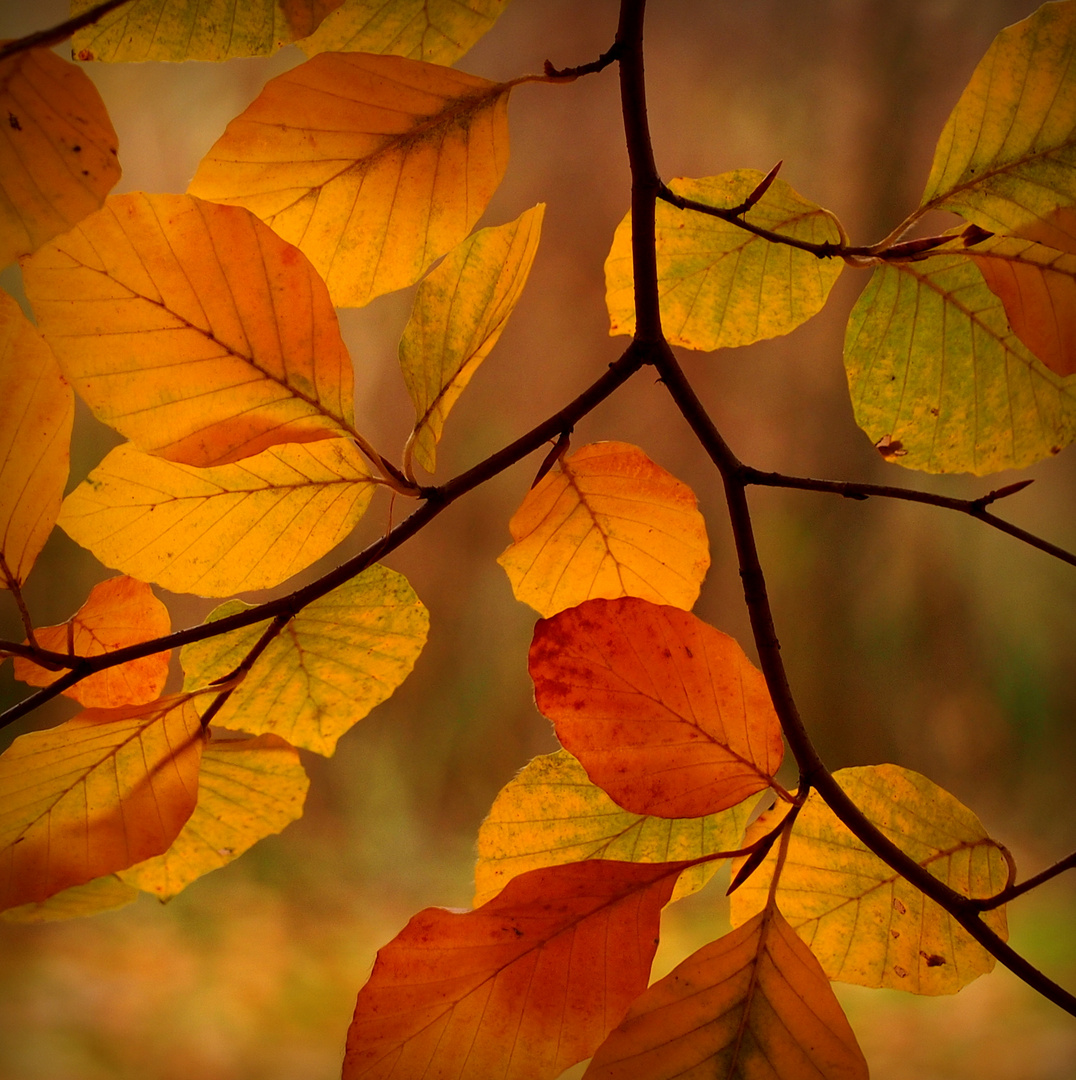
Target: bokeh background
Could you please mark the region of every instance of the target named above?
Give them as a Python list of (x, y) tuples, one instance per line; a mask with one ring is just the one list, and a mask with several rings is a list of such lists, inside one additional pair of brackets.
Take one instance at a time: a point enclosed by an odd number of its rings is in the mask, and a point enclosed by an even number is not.
[[(548, 725), (535, 710), (525, 660), (534, 614), (515, 602), (495, 558), (508, 542), (507, 520), (530, 484), (538, 459), (521, 464), (456, 505), (387, 562), (407, 574), (433, 615), (430, 642), (408, 683), (343, 739), (331, 761), (303, 754), (313, 781), (304, 819), (163, 906), (150, 898), (90, 921), (0, 926), (0, 1079), (9, 1080), (324, 1080), (338, 1075), (346, 1027), (377, 950), (423, 905), (470, 906), (474, 834), (497, 791), (531, 756), (554, 748)], [(802, 712), (830, 767), (892, 761), (926, 773), (976, 810), (991, 833), (1011, 846), (1026, 876), (1076, 848), (1076, 654), (1072, 635), (1076, 572), (968, 519), (913, 505), (760, 489), (751, 497), (785, 657)], [(996, 31), (1034, 10), (1026, 0), (652, 0), (646, 36), (651, 126), (662, 176), (703, 176), (783, 161), (782, 178), (838, 215), (855, 242), (878, 240), (917, 203), (944, 120)], [(540, 200), (548, 204), (543, 240), (527, 291), (507, 331), (452, 415), (439, 456), (441, 478), (468, 467), (566, 403), (620, 353), (626, 340), (608, 338), (601, 265), (629, 195), (614, 68), (564, 87), (524, 85), (512, 94), (510, 170), (482, 223), (505, 222)], [(685, 367), (734, 450), (760, 469), (912, 485), (963, 497), (1019, 478), (922, 477), (883, 462), (853, 422), (841, 360), (844, 319), (866, 276), (846, 270), (825, 312), (786, 338), (716, 354), (681, 354)], [(837, 986), (877, 1080), (1067, 1080), (1076, 1074), (1076, 1023), (1002, 969), (951, 998), (929, 999)], [(182, 191), (207, 148), (268, 79), (303, 59), (294, 48), (267, 60), (87, 67), (114, 118), (124, 175), (118, 190)], [(718, 483), (665, 394), (644, 373), (577, 428), (574, 445), (608, 437), (633, 442), (696, 490), (710, 530), (714, 561), (696, 611), (752, 649)], [(493, 79), (592, 60), (611, 43), (618, 15), (615, 0), (517, 0), (461, 66)], [(411, 299), (409, 291), (340, 315), (356, 369), (359, 424), (382, 451), (402, 446), (412, 418), (394, 354)], [(1060, 878), (1010, 908), (1013, 943), (1060, 981), (1076, 986), (1076, 883)], [(1071, 450), (1026, 472), (1037, 482), (1001, 508), (1013, 521), (1076, 549), (1076, 454)], [(39, 624), (65, 620), (107, 571), (58, 533), (30, 577), (27, 598)], [(656, 974), (728, 927), (721, 883), (668, 911)], [(0, 35), (10, 38), (63, 20), (62, 0), (3, 0)], [(117, 439), (79, 411), (70, 485), (75, 485)], [(359, 550), (408, 508), (382, 500), (331, 562)], [(165, 594), (177, 627), (202, 620), (212, 603)], [(0, 606), (0, 634), (22, 634), (11, 604)], [(3, 704), (26, 692), (0, 668)], [(63, 701), (33, 723), (55, 723), (76, 711)], [(19, 296), (18, 270), (6, 270), (1, 284)], [(3, 732), (4, 746), (30, 722)]]

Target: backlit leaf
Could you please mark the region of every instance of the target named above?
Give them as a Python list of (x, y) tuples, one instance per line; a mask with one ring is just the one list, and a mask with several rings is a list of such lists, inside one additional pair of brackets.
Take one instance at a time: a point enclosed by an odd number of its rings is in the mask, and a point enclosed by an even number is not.
[(380, 294), (405, 287), (419, 279), (431, 263), (465, 238), (481, 215), (503, 175), (508, 159), (507, 99), (511, 88), (446, 68), (393, 56), (324, 53), (268, 82), (257, 99), (232, 122), (201, 163), (188, 191), (213, 202), (245, 206), (306, 254), (326, 283), (338, 306), (360, 306)]
[[(38, 646), (52, 651), (90, 657), (167, 635), (171, 627), (168, 610), (147, 584), (129, 577), (116, 577), (94, 586), (86, 602), (66, 624), (34, 629)], [(90, 675), (62, 692), (87, 707), (108, 708), (131, 704), (146, 704), (156, 699), (164, 688), (168, 676), (170, 652), (164, 651), (119, 665)], [(64, 671), (52, 671), (21, 657), (14, 657), (14, 676), (32, 686), (48, 686), (62, 675)]]
[(345, 538), (365, 511), (374, 486), (352, 441), (337, 439), (275, 447), (237, 463), (200, 469), (144, 454), (128, 444), (115, 448), (64, 501), (59, 524), (75, 541), (93, 552), (102, 563), (174, 591), (216, 596), (275, 586), (320, 558)]
[(583, 765), (589, 777), (626, 810), (672, 818), (702, 816), (723, 810), (768, 787), (783, 757), (782, 733), (763, 678), (734, 640), (687, 612), (633, 598), (593, 600), (537, 623), (529, 659), (538, 709), (554, 723), (559, 740)]
[(200, 466), (223, 464), (250, 456), (276, 444), (314, 440), (348, 433), (352, 418), (352, 369), (325, 286), (304, 256), (242, 208), (215, 206), (187, 196), (134, 193), (110, 198), (103, 209), (25, 261), (26, 290), (43, 333), (56, 352), (70, 382), (102, 421), (114, 427), (144, 450), (172, 460)]
[(649, 459), (638, 447), (618, 442), (603, 442), (583, 447), (548, 473), (528, 494), (508, 525), (514, 541), (497, 559), (508, 575), (515, 597), (547, 617), (589, 599), (633, 596), (690, 610), (696, 600), (710, 560), (705, 525), (692, 490)]
[(795, 934), (778, 910), (770, 910), (695, 953), (639, 997), (620, 1025), (594, 1055), (584, 1080), (710, 1080), (714, 1078), (766, 1078), (770, 1080), (867, 1080), (868, 1068), (847, 1020), (819, 964)]
[(526, 282), (539, 242), (544, 204), (540, 204), (508, 224), (479, 231), (459, 245), (423, 281), (417, 291), (414, 307), (400, 343), (399, 356), (405, 383), (416, 409), (416, 424), (404, 461), (412, 455), (427, 472), (435, 471), (435, 452), (447, 414), (500, 336)]
[(349, 1033), (343, 1080), (412, 1080), (417, 1077), (451, 1077), (455, 1080), (554, 1080), (569, 1066), (588, 1057), (622, 1016), (629, 1003), (645, 988), (657, 943), (659, 914), (684, 863), (650, 865), (594, 861), (536, 870), (513, 879), (497, 897), (473, 912), (429, 908), (415, 916), (394, 941), (380, 950), (369, 981), (360, 992)]
[(168, 848), (193, 810), (197, 797), (197, 777), (203, 742), (199, 715), (189, 697), (181, 694), (146, 705), (87, 710), (57, 727), (20, 736), (0, 757), (0, 910), (42, 900), (62, 890), (128, 867)]
[[(838, 820), (814, 791), (796, 821), (777, 891), (777, 901), (792, 927), (809, 946), (830, 978), (872, 987), (885, 987), (932, 995), (953, 993), (993, 967), (995, 959), (946, 913), (872, 853)], [(997, 843), (990, 839), (974, 814), (945, 791), (917, 773), (892, 765), (843, 769), (834, 774), (846, 792), (872, 823), (911, 857), (948, 885), (965, 896), (984, 897), (998, 893), (1007, 883), (1007, 863)], [(776, 852), (772, 853), (732, 896), (731, 918), (735, 926), (765, 905)], [(1005, 911), (1003, 907), (984, 913), (984, 921), (1003, 938), (1007, 936)], [(769, 812), (755, 824), (760, 833), (773, 824)]]
[[(738, 346), (788, 333), (820, 311), (844, 264), (840, 260), (826, 259), (757, 236), (718, 218), (659, 201), (656, 210), (656, 244), (659, 294), (663, 328), (669, 343), (703, 351)], [(750, 223), (782, 235), (815, 243), (841, 243), (841, 230), (832, 214), (803, 198), (782, 180), (774, 180), (759, 201), (742, 216)], [(630, 214), (618, 225), (605, 267), (610, 334), (632, 334), (635, 328)], [(676, 194), (720, 209), (740, 205), (758, 186), (764, 175), (754, 170), (739, 170), (711, 178), (673, 180), (669, 186)]]
[[(339, 736), (393, 693), (409, 674), (426, 641), (430, 617), (404, 576), (377, 564), (302, 609), (262, 653), (216, 717), (215, 723), (242, 731), (275, 733), (289, 742), (326, 755), (333, 753)], [(204, 686), (234, 670), (266, 629), (266, 622), (186, 646), (180, 653), (188, 690)], [(233, 601), (219, 607), (209, 618), (219, 618), (242, 609), (240, 602)]]
[(25, 904), (0, 912), (0, 919), (11, 922), (31, 923), (57, 921), (93, 915), (125, 906), (138, 898), (140, 891), (126, 884), (114, 875), (108, 875), (61, 891), (41, 902)]

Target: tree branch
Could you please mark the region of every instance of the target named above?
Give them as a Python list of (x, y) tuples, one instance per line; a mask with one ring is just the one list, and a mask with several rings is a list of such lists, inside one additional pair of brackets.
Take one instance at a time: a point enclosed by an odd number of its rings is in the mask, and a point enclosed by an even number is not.
[(36, 48), (49, 48), (65, 40), (77, 31), (93, 23), (130, 0), (105, 0), (90, 9), (51, 28), (33, 33), (22, 38), (9, 42), (0, 48), (0, 62), (17, 53)]
[(1076, 851), (1023, 882), (1011, 885), (992, 897), (973, 901), (973, 906), (980, 911), (992, 910), (1030, 891), (1067, 870), (1076, 868)]

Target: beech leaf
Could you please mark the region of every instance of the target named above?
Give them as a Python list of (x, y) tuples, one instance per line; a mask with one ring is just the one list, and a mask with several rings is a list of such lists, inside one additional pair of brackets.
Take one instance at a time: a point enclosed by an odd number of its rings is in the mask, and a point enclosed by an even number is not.
[(0, 912), (0, 919), (11, 922), (32, 923), (58, 921), (94, 915), (124, 907), (139, 898), (139, 890), (123, 882), (115, 875), (106, 875), (83, 884), (65, 889), (43, 901), (21, 905)]

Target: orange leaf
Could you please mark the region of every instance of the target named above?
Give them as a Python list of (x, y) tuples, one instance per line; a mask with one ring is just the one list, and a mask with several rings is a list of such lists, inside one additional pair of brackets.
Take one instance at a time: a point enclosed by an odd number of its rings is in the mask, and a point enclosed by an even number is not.
[[(35, 629), (36, 642), (43, 649), (87, 657), (99, 655), (165, 635), (171, 630), (168, 610), (147, 584), (129, 577), (116, 577), (95, 585), (86, 602), (66, 624)], [(87, 707), (110, 707), (149, 703), (158, 697), (167, 680), (170, 652), (164, 651), (92, 674), (63, 692)], [(32, 686), (47, 686), (60, 677), (63, 671), (52, 671), (21, 657), (14, 657), (14, 676)]]
[(538, 708), (554, 723), (559, 740), (583, 765), (592, 781), (602, 787), (620, 806), (634, 813), (671, 817), (697, 817), (726, 809), (768, 786), (784, 755), (780, 727), (763, 679), (734, 640), (689, 613), (634, 598), (592, 600), (537, 624), (530, 653), (530, 667)]

